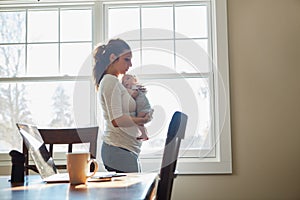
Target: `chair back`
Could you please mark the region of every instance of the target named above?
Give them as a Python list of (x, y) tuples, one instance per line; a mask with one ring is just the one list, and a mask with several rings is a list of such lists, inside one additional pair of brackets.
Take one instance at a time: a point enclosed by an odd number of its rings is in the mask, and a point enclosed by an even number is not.
[[(43, 139), (44, 143), (49, 145), (49, 149), (48, 149), (51, 157), (53, 157), (53, 146), (56, 144), (67, 144), (68, 146), (68, 152), (72, 152), (73, 148), (73, 144), (88, 143), (89, 143), (89, 150), (91, 154), (91, 158), (96, 158), (97, 144), (98, 132), (98, 128), (97, 126), (95, 127), (73, 128), (63, 128), (55, 129), (57, 128), (42, 129), (38, 129)], [(28, 175), (28, 169), (30, 169), (36, 172), (38, 172), (35, 165), (29, 165), (28, 150), (23, 142), (23, 152), (25, 155), (25, 164), (26, 168), (25, 170), (25, 174)], [(66, 169), (66, 164), (60, 165), (56, 165), (57, 169)]]
[(176, 175), (175, 173), (178, 156), (181, 140), (184, 139), (187, 122), (187, 115), (181, 112), (177, 111), (173, 115), (169, 126), (166, 140), (164, 150), (161, 167), (160, 174), (160, 179), (158, 184), (157, 195), (157, 200), (167, 200), (171, 199), (172, 188), (173, 186), (173, 181)]

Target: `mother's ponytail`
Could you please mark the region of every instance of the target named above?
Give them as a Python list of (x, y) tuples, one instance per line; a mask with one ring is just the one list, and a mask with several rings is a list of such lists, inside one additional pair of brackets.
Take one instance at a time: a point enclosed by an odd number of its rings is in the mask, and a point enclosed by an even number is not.
[(109, 61), (108, 59), (104, 57), (105, 49), (106, 45), (100, 45), (95, 48), (93, 52), (94, 61), (93, 74), (94, 81), (96, 88), (97, 89), (98, 89), (100, 82), (104, 75), (107, 67), (108, 67)]

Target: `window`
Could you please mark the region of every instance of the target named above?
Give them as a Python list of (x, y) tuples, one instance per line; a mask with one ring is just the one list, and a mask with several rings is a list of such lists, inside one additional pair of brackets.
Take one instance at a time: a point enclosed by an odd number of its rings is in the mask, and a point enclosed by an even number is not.
[(139, 81), (147, 87), (147, 95), (155, 111), (153, 121), (146, 125), (151, 139), (143, 143), (141, 158), (143, 171), (154, 171), (159, 169), (166, 134), (170, 118), (177, 109), (189, 115), (186, 136), (181, 146), (178, 170), (182, 173), (231, 173), (231, 157), (228, 66), (227, 43), (226, 0), (172, 1), (117, 1), (90, 1), (85, 2), (59, 1), (54, 4), (38, 2), (20, 5), (13, 3), (0, 4), (0, 20), (1, 24), (0, 31), (0, 101), (2, 110), (0, 112), (0, 153), (8, 152), (12, 148), (20, 149), (20, 139), (14, 124), (19, 121), (38, 124), (40, 126), (85, 126), (100, 123), (101, 113), (96, 113), (97, 105), (94, 87), (91, 81), (91, 53), (94, 45), (114, 37), (119, 37), (126, 40), (133, 50), (133, 66), (129, 73), (137, 75)]
[[(222, 114), (227, 111), (224, 106), (220, 106), (220, 101), (228, 101), (222, 92), (228, 90), (223, 87), (220, 67), (227, 68), (226, 63), (218, 63), (218, 41), (215, 13), (215, 1), (196, 1), (191, 2), (170, 2), (124, 3), (120, 2), (114, 3), (109, 2), (104, 4), (105, 16), (107, 24), (104, 34), (106, 39), (118, 37), (125, 39), (133, 49), (133, 66), (129, 72), (136, 75), (147, 88), (147, 95), (155, 111), (153, 121), (147, 125), (148, 132), (151, 139), (143, 143), (141, 158), (144, 169), (152, 170), (161, 166), (155, 162), (162, 154), (169, 121), (174, 111), (178, 110), (186, 113), (189, 117), (185, 138), (182, 143), (180, 151), (179, 171), (185, 173), (214, 170), (214, 168), (202, 170), (200, 166), (208, 160), (220, 163), (220, 140), (222, 130), (220, 124), (228, 123)], [(191, 162), (199, 163), (192, 167)], [(231, 171), (230, 166), (224, 172)]]
[[(93, 123), (89, 110), (91, 110), (91, 85), (89, 76), (91, 69), (91, 57), (89, 57), (93, 47), (92, 34), (92, 8), (86, 7), (77, 8), (75, 7), (40, 7), (36, 8), (28, 8), (1, 10), (0, 15), (1, 26), (0, 31), (0, 39), (1, 43), (0, 50), (0, 101), (1, 105), (0, 118), (0, 152), (7, 152), (13, 149), (21, 150), (21, 139), (16, 128), (16, 122), (23, 122), (36, 124), (43, 127), (66, 127), (86, 125)], [(76, 96), (76, 92), (80, 87), (80, 95)], [(75, 103), (80, 100), (80, 106)]]

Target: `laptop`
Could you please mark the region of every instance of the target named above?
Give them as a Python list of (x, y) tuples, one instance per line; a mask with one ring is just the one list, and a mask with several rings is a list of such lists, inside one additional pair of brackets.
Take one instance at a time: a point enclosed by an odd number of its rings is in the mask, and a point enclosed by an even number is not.
[[(35, 125), (20, 123), (16, 123), (17, 127), (21, 135), (28, 150), (28, 153), (32, 158), (43, 181), (48, 183), (69, 182), (69, 177), (68, 173), (59, 173), (55, 165), (54, 161), (49, 152), (44, 142), (38, 129)], [(122, 176), (122, 174), (118, 174), (115, 172), (98, 172), (91, 178), (87, 181), (106, 181), (111, 180), (112, 177), (118, 176)]]

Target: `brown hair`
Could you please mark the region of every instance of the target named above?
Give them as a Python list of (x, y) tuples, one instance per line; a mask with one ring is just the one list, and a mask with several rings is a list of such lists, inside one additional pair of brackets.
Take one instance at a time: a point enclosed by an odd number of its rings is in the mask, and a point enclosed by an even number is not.
[(126, 51), (131, 51), (130, 47), (124, 40), (120, 39), (112, 39), (105, 45), (106, 44), (99, 45), (94, 49), (93, 54), (94, 59), (93, 76), (96, 89), (98, 89), (100, 83), (103, 77), (106, 73), (107, 67), (111, 64), (110, 59), (110, 55), (113, 54), (117, 57), (116, 60)]

